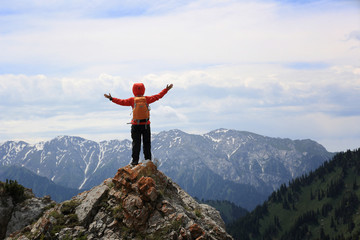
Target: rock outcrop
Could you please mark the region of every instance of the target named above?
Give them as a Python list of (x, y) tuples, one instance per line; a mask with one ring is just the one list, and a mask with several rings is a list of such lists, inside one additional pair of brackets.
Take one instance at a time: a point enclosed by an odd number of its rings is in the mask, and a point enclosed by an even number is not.
[(199, 240), (204, 239), (229, 240), (233, 239), (225, 230), (225, 225), (218, 211), (207, 205), (198, 203), (169, 178), (159, 171), (151, 161), (132, 168), (128, 166), (119, 169), (114, 178), (105, 180), (102, 184), (78, 195), (69, 200), (59, 204), (46, 211), (38, 221), (11, 235), (8, 239), (108, 239), (149, 239), (178, 239)]
[[(47, 209), (53, 207), (56, 203), (50, 199), (50, 197), (46, 196), (42, 198), (38, 198), (32, 193), (31, 189), (27, 189), (19, 185), (15, 182), (12, 186), (18, 188), (17, 191), (13, 191), (9, 192), (5, 190), (6, 183), (0, 183), (0, 239), (3, 239), (8, 236), (12, 233), (21, 229), (37, 220), (45, 211)], [(21, 199), (16, 198), (21, 195)], [(14, 192), (17, 194), (14, 196)]]

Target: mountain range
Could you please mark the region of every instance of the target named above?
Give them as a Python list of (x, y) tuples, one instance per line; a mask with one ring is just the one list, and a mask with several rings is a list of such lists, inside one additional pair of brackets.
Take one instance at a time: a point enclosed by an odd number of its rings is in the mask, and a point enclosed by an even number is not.
[[(171, 130), (152, 135), (152, 150), (154, 162), (158, 165), (159, 169), (176, 182), (191, 195), (200, 199), (228, 200), (250, 210), (265, 200), (271, 192), (292, 179), (317, 168), (325, 161), (330, 159), (334, 154), (327, 151), (323, 146), (312, 140), (294, 140), (268, 137), (249, 132), (224, 129), (218, 129), (202, 135), (189, 134), (179, 130)], [(73, 136), (59, 136), (49, 141), (37, 143), (32, 145), (22, 141), (8, 141), (0, 145), (0, 166), (15, 166), (23, 167), (64, 187), (80, 189), (90, 189), (116, 173), (117, 169), (128, 164), (131, 159), (131, 140), (116, 140), (97, 142)]]

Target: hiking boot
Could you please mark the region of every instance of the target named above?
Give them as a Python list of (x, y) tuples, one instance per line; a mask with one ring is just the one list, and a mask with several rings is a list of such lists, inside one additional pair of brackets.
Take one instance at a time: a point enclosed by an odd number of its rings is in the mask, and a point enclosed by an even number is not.
[(129, 165), (133, 168), (134, 167), (138, 165), (138, 163), (136, 163), (132, 161), (131, 161)]

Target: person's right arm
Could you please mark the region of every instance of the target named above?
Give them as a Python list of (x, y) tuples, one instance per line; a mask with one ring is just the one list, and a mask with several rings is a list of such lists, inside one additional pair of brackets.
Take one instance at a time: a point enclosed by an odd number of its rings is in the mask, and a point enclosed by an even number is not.
[(134, 98), (132, 97), (127, 99), (123, 99), (113, 98), (109, 92), (109, 95), (105, 94), (103, 95), (111, 101), (119, 105), (126, 106), (133, 106), (134, 104)]
[(119, 105), (126, 106), (132, 106), (133, 108), (134, 103), (134, 99), (132, 96), (131, 98), (125, 99), (112, 98), (112, 102), (113, 102)]

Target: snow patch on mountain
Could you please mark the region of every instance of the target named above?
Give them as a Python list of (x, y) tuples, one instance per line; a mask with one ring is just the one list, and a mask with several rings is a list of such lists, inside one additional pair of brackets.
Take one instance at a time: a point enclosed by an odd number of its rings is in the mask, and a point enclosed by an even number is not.
[[(316, 168), (333, 155), (319, 144), (310, 140), (293, 140), (267, 137), (248, 132), (224, 129), (218, 129), (202, 135), (190, 134), (177, 130), (165, 131), (152, 135), (152, 150), (153, 158), (159, 159), (159, 168), (185, 188), (190, 188), (198, 181), (204, 181), (205, 186), (209, 180), (205, 177), (212, 176), (217, 176), (221, 179), (238, 184), (244, 184), (253, 186), (259, 191), (265, 191), (269, 192), (295, 177), (299, 176)], [(31, 145), (24, 142), (6, 142), (0, 145), (0, 165), (21, 165), (42, 176), (46, 177), (63, 186), (80, 189), (84, 188), (88, 189), (100, 183), (106, 178), (114, 174), (118, 168), (126, 165), (130, 162), (132, 143), (128, 140), (119, 140), (103, 141), (99, 143), (78, 137), (64, 136), (59, 136), (51, 140)]]

